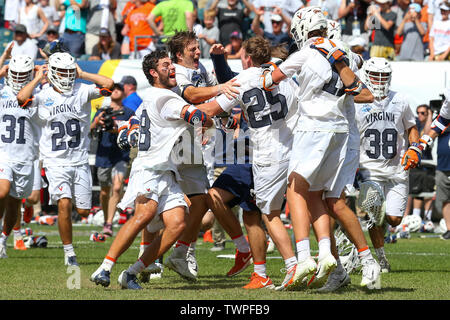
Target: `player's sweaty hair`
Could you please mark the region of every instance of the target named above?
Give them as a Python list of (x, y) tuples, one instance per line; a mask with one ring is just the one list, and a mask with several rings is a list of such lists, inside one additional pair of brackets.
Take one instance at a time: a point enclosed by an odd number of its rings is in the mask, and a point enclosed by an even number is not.
[(244, 41), (242, 46), (245, 52), (245, 56), (251, 56), (254, 66), (258, 67), (263, 64), (269, 62), (271, 59), (271, 51), (269, 41), (260, 36), (255, 36), (251, 38)]
[(177, 52), (183, 54), (184, 50), (185, 47), (192, 41), (197, 40), (197, 38), (194, 32), (190, 31), (177, 31), (174, 36), (172, 36), (167, 45), (168, 50), (170, 53), (171, 58), (176, 64), (178, 61), (177, 56)]
[(142, 68), (145, 75), (150, 84), (153, 85), (154, 83), (154, 78), (151, 76), (150, 71), (152, 69), (156, 70), (157, 68), (158, 61), (161, 59), (168, 57), (168, 55), (167, 51), (163, 50), (156, 50), (151, 53), (146, 55), (143, 60), (142, 64)]
[(277, 58), (283, 60), (283, 61), (286, 60), (289, 55), (289, 53), (284, 44), (277, 44), (279, 45), (272, 46), (270, 49), (272, 58)]

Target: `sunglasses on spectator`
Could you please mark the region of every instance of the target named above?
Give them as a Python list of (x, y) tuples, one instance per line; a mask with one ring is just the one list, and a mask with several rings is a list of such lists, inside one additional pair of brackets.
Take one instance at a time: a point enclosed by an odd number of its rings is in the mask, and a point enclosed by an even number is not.
[(283, 21), (278, 21), (272, 20), (272, 22), (271, 20), (272, 24), (279, 24)]
[(420, 112), (416, 112), (419, 114), (426, 115), (427, 113), (428, 112), (418, 111)]

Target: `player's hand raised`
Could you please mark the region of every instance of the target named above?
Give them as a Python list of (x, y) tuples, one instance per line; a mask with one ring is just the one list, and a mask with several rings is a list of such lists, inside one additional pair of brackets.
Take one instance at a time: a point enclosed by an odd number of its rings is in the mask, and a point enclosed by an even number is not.
[(225, 54), (225, 49), (223, 45), (219, 43), (215, 44), (213, 44), (210, 49), (210, 54), (218, 55)]

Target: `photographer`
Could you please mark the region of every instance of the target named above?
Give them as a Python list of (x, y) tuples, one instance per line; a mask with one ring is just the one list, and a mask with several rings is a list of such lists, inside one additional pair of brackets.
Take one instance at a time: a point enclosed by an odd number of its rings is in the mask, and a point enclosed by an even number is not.
[(90, 128), (93, 133), (98, 135), (99, 142), (96, 154), (95, 166), (97, 167), (97, 175), (101, 189), (100, 194), (100, 204), (103, 210), (105, 223), (104, 222), (103, 234), (109, 236), (113, 236), (112, 224), (113, 218), (116, 210), (116, 206), (120, 199), (123, 187), (123, 183), (127, 176), (129, 157), (129, 151), (122, 150), (116, 145), (118, 127), (115, 120), (127, 121), (135, 112), (121, 104), (124, 97), (124, 90), (122, 84), (115, 83), (110, 99), (110, 106), (106, 105), (99, 109), (96, 113)]

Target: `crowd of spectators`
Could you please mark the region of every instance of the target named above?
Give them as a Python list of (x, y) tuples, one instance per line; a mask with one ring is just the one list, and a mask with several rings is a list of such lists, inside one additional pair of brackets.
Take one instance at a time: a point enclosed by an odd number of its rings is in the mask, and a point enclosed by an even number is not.
[(264, 36), (275, 45), (284, 44), (288, 50), (293, 42), (289, 31), (291, 20), (295, 11), (304, 6), (320, 6), (329, 19), (340, 22), (343, 40), (366, 58), (373, 56), (384, 57), (390, 60), (417, 61), (441, 61), (450, 59), (450, 0), (224, 0), (1, 0), (1, 28), (14, 31), (15, 51), (25, 51), (37, 58), (42, 58), (40, 51), (55, 35), (64, 42), (71, 54), (80, 59), (99, 60), (133, 58), (139, 58), (165, 44), (166, 40), (177, 31), (194, 30), (200, 41), (202, 58), (209, 58), (209, 48), (215, 43), (220, 43), (226, 48), (228, 59), (239, 58), (240, 42), (256, 34)]

